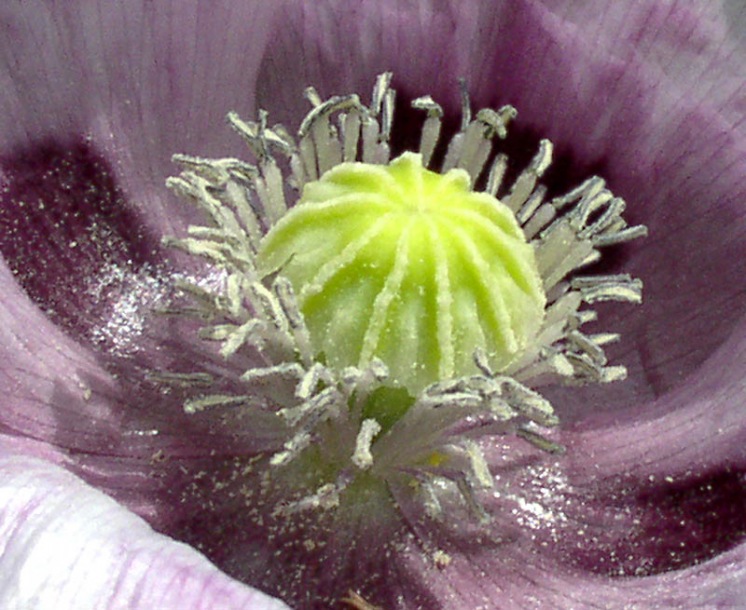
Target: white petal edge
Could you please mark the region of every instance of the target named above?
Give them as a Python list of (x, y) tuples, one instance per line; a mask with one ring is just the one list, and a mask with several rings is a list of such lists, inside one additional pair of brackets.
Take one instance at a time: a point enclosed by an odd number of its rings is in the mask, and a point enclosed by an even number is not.
[(87, 609), (106, 610), (288, 610), (286, 605), (228, 577), (194, 549), (153, 531), (145, 521), (61, 468), (45, 461), (20, 455), (6, 455), (3, 450), (0, 454), (0, 608), (7, 610), (83, 610)]

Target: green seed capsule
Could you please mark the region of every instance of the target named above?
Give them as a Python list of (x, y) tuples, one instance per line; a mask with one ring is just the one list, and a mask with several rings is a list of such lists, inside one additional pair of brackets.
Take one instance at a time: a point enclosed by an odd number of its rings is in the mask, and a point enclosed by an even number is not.
[(510, 209), (489, 194), (471, 191), (468, 173), (457, 168), (442, 175), (423, 168), (419, 154), (406, 153), (385, 166), (346, 162), (326, 172), (319, 180), (305, 185), (300, 202), (269, 231), (260, 245), (257, 262), (260, 273), (266, 276), (279, 270), (292, 283), (318, 356), (334, 367), (365, 366), (374, 358), (380, 358), (390, 369), (393, 382), (414, 396), (428, 384), (477, 372), (472, 358), (476, 348), (483, 348), (494, 371), (503, 370), (531, 345), (542, 323), (546, 301), (534, 255)]

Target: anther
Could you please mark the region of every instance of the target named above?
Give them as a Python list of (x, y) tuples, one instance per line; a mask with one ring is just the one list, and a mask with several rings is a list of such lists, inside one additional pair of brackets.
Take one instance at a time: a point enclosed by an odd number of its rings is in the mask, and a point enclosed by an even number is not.
[(427, 111), (427, 117), (423, 126), (420, 140), (419, 151), (422, 156), (422, 162), (424, 167), (429, 167), (433, 152), (437, 145), (441, 129), (441, 118), (443, 115), (443, 110), (441, 106), (432, 100), (430, 96), (415, 99), (412, 103), (413, 108)]
[[(552, 144), (542, 139), (534, 158), (511, 185), (503, 186), (509, 158), (492, 150), (517, 112), (511, 106), (472, 112), (466, 84), (460, 81), (461, 129), (446, 145), (440, 175), (428, 169), (441, 137), (443, 108), (428, 96), (414, 100), (411, 107), (425, 111), (418, 153), (405, 153), (390, 162), (395, 99), (390, 72), (377, 78), (370, 105), (364, 106), (356, 94), (323, 99), (313, 87), (305, 90), (312, 107), (293, 136), (281, 124), (269, 128), (267, 112), (260, 111), (257, 122), (245, 122), (232, 112), (227, 119), (256, 156), (256, 166), (232, 158), (212, 160), (178, 155), (173, 158), (184, 170), (167, 185), (206, 213), (206, 225), (189, 227), (187, 236), (167, 243), (208, 260), (219, 269), (219, 293), (197, 286), (184, 289), (195, 305), (170, 312), (199, 318), (201, 338), (219, 342), (222, 356), (259, 359), (239, 379), (247, 388), (233, 395), (207, 391), (215, 381), (212, 375), (164, 374), (160, 378), (183, 386), (201, 385), (200, 395), (184, 403), (185, 411), (241, 408), (268, 425), (270, 464), (279, 469), (317, 446), (311, 461), (332, 477), (317, 481), (316, 491), (299, 499), (290, 479), (289, 501), (280, 501), (274, 514), (288, 516), (304, 510), (331, 509), (355, 495), (344, 493), (352, 481), (376, 478), (399, 486), (402, 476), (410, 476), (428, 514), (442, 514), (441, 492), (457, 489), (469, 510), (481, 521), (489, 519), (478, 497), (494, 480), (476, 438), (513, 433), (545, 452), (558, 453), (563, 448), (543, 432), (559, 422), (549, 402), (532, 389), (548, 381), (565, 384), (606, 383), (626, 377), (624, 366), (608, 366), (604, 346), (619, 339), (617, 333), (584, 334), (581, 327), (597, 318), (597, 312), (580, 306), (610, 300), (640, 302), (642, 283), (626, 274), (578, 277), (577, 270), (601, 258), (600, 249), (646, 235), (645, 226), (626, 226), (623, 200), (612, 195), (602, 179), (593, 177), (563, 196), (546, 201), (546, 188), (538, 183), (551, 162)], [(295, 204), (285, 198), (294, 189), (302, 193)], [(473, 191), (487, 173), (484, 192)]]
[(584, 300), (590, 304), (605, 301), (624, 301), (634, 303), (640, 303), (642, 299), (642, 283), (638, 278), (633, 278), (627, 274), (617, 274), (619, 275), (596, 276), (589, 276), (573, 278), (570, 284), (572, 288), (579, 289)]
[(245, 395), (209, 395), (197, 398), (189, 399), (184, 403), (183, 408), (184, 412), (188, 414), (193, 414), (210, 408), (232, 406), (244, 404), (250, 400), (250, 397)]
[(373, 464), (373, 456), (371, 452), (371, 446), (374, 438), (382, 429), (379, 423), (374, 419), (365, 419), (361, 424), (356, 440), (355, 450), (351, 459), (354, 464), (362, 470), (368, 470)]

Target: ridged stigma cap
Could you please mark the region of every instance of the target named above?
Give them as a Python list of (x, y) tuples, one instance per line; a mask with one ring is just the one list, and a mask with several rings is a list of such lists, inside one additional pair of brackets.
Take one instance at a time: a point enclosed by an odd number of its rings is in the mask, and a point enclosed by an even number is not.
[(262, 238), (257, 259), (260, 275), (280, 273), (289, 279), (295, 291), (318, 357), (332, 367), (364, 366), (377, 357), (389, 367), (393, 384), (406, 388), (413, 396), (432, 383), (477, 372), (473, 359), (475, 348), (483, 349), (492, 368), (499, 372), (520, 356), (535, 338), (543, 319), (546, 301), (532, 246), (528, 244), (511, 210), (488, 193), (471, 191), (468, 172), (457, 168), (440, 175), (423, 167), (420, 154), (405, 153), (387, 165), (343, 163), (326, 172), (319, 180), (306, 184), (299, 202)]

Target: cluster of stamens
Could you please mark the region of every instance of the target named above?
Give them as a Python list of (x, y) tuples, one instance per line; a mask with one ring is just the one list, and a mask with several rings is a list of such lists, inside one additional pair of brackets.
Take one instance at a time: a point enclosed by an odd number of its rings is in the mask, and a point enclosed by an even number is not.
[[(335, 466), (333, 479), (320, 481), (314, 492), (277, 508), (282, 512), (337, 506), (351, 482), (363, 472), (388, 484), (409, 481), (418, 485), (424, 506), (434, 515), (440, 510), (437, 490), (445, 484), (455, 486), (469, 507), (482, 516), (477, 491), (493, 486), (493, 479), (478, 442), (487, 437), (514, 433), (549, 453), (563, 450), (550, 436), (549, 429), (559, 423), (550, 403), (535, 390), (542, 384), (604, 383), (625, 378), (625, 367), (608, 365), (603, 346), (620, 338), (615, 333), (587, 334), (580, 329), (597, 314), (580, 306), (610, 300), (640, 303), (642, 283), (626, 275), (572, 276), (575, 271), (598, 260), (601, 248), (635, 239), (646, 233), (644, 226), (628, 226), (622, 217), (625, 202), (611, 194), (596, 176), (564, 196), (546, 199), (547, 189), (538, 182), (551, 163), (552, 144), (542, 139), (537, 154), (508, 189), (501, 184), (509, 163), (506, 156), (493, 150), (494, 139), (505, 138), (508, 122), (517, 115), (513, 107), (480, 110), (472, 120), (468, 97), (462, 88), (462, 126), (446, 145), (440, 141), (443, 109), (428, 96), (413, 101), (412, 106), (425, 113), (418, 153), (425, 168), (444, 150), (438, 172), (460, 169), (467, 173), (472, 187), (483, 184), (483, 192), (498, 198), (511, 210), (533, 250), (547, 305), (534, 341), (504, 368), (495, 371), (485, 350), (476, 346), (472, 354), (474, 374), (437, 380), (412, 396), (396, 384), (397, 375), (379, 357), (339, 368), (319, 356), (295, 289), (281, 269), (266, 275), (256, 264), (265, 236), (292, 208), (296, 194), (339, 164), (357, 162), (379, 165), (389, 164), (395, 97), (388, 72), (377, 79), (370, 106), (363, 105), (356, 94), (322, 100), (311, 87), (305, 93), (313, 106), (294, 138), (282, 125), (268, 126), (266, 113), (261, 111), (257, 122), (247, 122), (230, 113), (228, 122), (244, 139), (257, 161), (253, 165), (237, 159), (207, 159), (176, 155), (183, 173), (167, 182), (170, 188), (199, 207), (208, 219), (206, 226), (190, 226), (186, 238), (168, 238), (167, 243), (208, 260), (222, 274), (219, 292), (192, 284), (183, 285), (196, 305), (188, 311), (205, 321), (200, 337), (218, 342), (221, 355), (230, 361), (238, 354), (249, 354), (254, 364), (240, 376), (246, 390), (235, 394), (207, 393), (186, 400), (185, 411), (194, 413), (208, 409), (258, 409), (256, 397), (263, 394), (274, 400), (271, 409), (287, 431), (267, 462), (278, 473), (312, 448), (316, 459)], [(387, 420), (370, 407), (376, 399), (401, 403)], [(290, 394), (273, 391), (279, 386), (295, 388)]]

